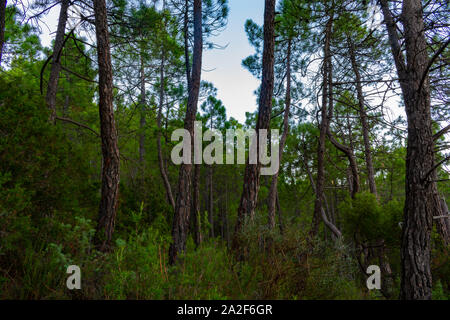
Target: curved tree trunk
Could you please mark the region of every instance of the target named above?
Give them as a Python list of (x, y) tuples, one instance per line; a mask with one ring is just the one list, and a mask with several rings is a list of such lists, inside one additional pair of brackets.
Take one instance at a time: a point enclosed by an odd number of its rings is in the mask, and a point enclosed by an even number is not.
[[(286, 86), (285, 109), (283, 123), (283, 132), (280, 143), (279, 148), (279, 159), (280, 165), (282, 160), (283, 152), (287, 137), (289, 129), (289, 118), (291, 102), (291, 47), (292, 41), (290, 38), (288, 42), (287, 58), (286, 69), (287, 69), (286, 80)], [(268, 205), (268, 225), (270, 229), (275, 229), (275, 216), (276, 206), (278, 199), (278, 193), (277, 188), (278, 182), (279, 170), (272, 178), (269, 192)]]
[(140, 82), (141, 80), (140, 89), (140, 124), (139, 147), (139, 163), (141, 167), (142, 173), (144, 170), (145, 146), (145, 132), (144, 132), (146, 125), (146, 99), (145, 76), (145, 70), (143, 52), (141, 52), (140, 61)]
[(364, 97), (362, 88), (361, 83), (361, 78), (359, 68), (356, 60), (354, 44), (348, 36), (347, 40), (349, 48), (349, 53), (353, 71), (355, 76), (357, 93), (360, 119), (362, 128), (365, 152), (365, 158), (367, 171), (368, 175), (369, 189), (371, 193), (377, 196), (377, 192), (374, 175), (375, 176), (372, 157), (372, 153), (370, 145), (369, 129), (367, 119), (367, 114), (365, 108)]
[(52, 63), (50, 72), (50, 76), (47, 87), (46, 102), (48, 107), (50, 111), (49, 122), (54, 124), (56, 120), (56, 97), (61, 67), (60, 60), (61, 53), (63, 48), (65, 32), (68, 15), (68, 9), (70, 4), (70, 0), (62, 0), (61, 5), (58, 24), (53, 51), (52, 58)]
[(175, 201), (173, 195), (171, 186), (166, 169), (164, 165), (164, 160), (163, 156), (161, 143), (162, 117), (162, 112), (164, 104), (165, 94), (165, 89), (164, 85), (165, 81), (164, 69), (165, 63), (165, 54), (163, 48), (162, 52), (160, 70), (160, 80), (159, 105), (157, 117), (157, 125), (158, 127), (156, 143), (157, 141), (158, 163), (160, 172), (166, 192), (166, 196), (169, 203), (175, 211)]
[(96, 246), (102, 251), (106, 251), (110, 248), (112, 236), (114, 228), (118, 202), (119, 182), (119, 169), (120, 163), (119, 156), (117, 131), (115, 125), (113, 103), (113, 85), (112, 70), (106, 6), (105, 0), (94, 0), (95, 23), (97, 42), (97, 48), (99, 71), (99, 107), (103, 161), (102, 164), (102, 174), (101, 197), (97, 227), (95, 237)]
[[(321, 208), (320, 217), (324, 222), (326, 226), (330, 229), (330, 231), (334, 234), (335, 238), (341, 238), (342, 234), (340, 230), (329, 220), (326, 214), (324, 207), (322, 206)], [(315, 193), (317, 197), (317, 189), (311, 172), (307, 163), (307, 161), (305, 158), (301, 158), (305, 166), (310, 183), (314, 193)]]
[(316, 236), (319, 230), (319, 225), (322, 214), (324, 194), (324, 163), (325, 147), (328, 124), (327, 108), (329, 95), (328, 91), (329, 87), (328, 82), (329, 81), (328, 76), (330, 74), (331, 62), (330, 44), (333, 21), (333, 13), (332, 13), (326, 25), (325, 32), (324, 57), (323, 68), (323, 78), (322, 99), (321, 114), (320, 133), (318, 141), (317, 160), (316, 196), (314, 208), (314, 212), (312, 226), (310, 233), (312, 237)]

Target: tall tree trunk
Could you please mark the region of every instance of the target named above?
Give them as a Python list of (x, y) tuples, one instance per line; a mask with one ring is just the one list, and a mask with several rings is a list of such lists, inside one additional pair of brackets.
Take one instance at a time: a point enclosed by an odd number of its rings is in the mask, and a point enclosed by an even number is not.
[(214, 208), (213, 187), (213, 169), (212, 165), (209, 166), (208, 175), (209, 194), (208, 203), (208, 218), (210, 226), (210, 237), (213, 238), (215, 237), (214, 226)]
[[(200, 215), (200, 190), (199, 192), (200, 184), (200, 173), (201, 165), (197, 164), (194, 164), (194, 174), (193, 191), (193, 195), (192, 208), (194, 213), (193, 218), (194, 236), (194, 240), (197, 247), (202, 243), (203, 237), (201, 230), (202, 213)], [(189, 92), (191, 89), (191, 72), (189, 52), (189, 1), (185, 0), (184, 21), (183, 31), (184, 41), (184, 47), (185, 69), (187, 86)]]
[(280, 234), (283, 234), (284, 232), (284, 225), (282, 217), (282, 212), (280, 204), (279, 195), (279, 193), (277, 189), (276, 198), (276, 204), (278, 216), (278, 220), (279, 226)]
[(0, 0), (0, 65), (1, 67), (3, 49), (4, 45), (5, 37), (6, 14), (6, 12), (7, 0)]
[(389, 8), (387, 0), (380, 0), (380, 2), (389, 36), (390, 43), (405, 103), (405, 109), (408, 121), (407, 155), (406, 160), (406, 194), (402, 238), (401, 255), (402, 269), (400, 298), (410, 300), (431, 299), (432, 288), (431, 261), (431, 236), (433, 215), (440, 207), (436, 184), (432, 179), (435, 168), (434, 161), (434, 146), (430, 106), (430, 87), (427, 69), (430, 60), (427, 53), (427, 46), (424, 29), (422, 4), (420, 0), (404, 0), (403, 2), (401, 18), (406, 49), (406, 61), (402, 52), (395, 23)]
[[(262, 81), (258, 112), (258, 117), (256, 129), (257, 136), (260, 129), (269, 129), (272, 106), (272, 102), (274, 82), (274, 46), (275, 34), (274, 30), (275, 14), (275, 0), (265, 0), (264, 25), (264, 37)], [(258, 152), (258, 159), (257, 164), (251, 164), (247, 161), (245, 170), (243, 190), (240, 201), (233, 240), (233, 249), (239, 249), (238, 237), (245, 219), (254, 217), (254, 212), (257, 204), (257, 200), (260, 183), (260, 173), (261, 165)], [(259, 139), (257, 138), (255, 142), (259, 145)]]
[[(292, 40), (289, 38), (288, 43), (286, 69), (287, 69), (286, 78), (286, 88), (285, 105), (285, 109), (283, 123), (283, 131), (279, 147), (279, 161), (281, 165), (283, 153), (289, 129), (289, 118), (291, 102), (291, 48)], [(277, 189), (279, 172), (272, 176), (271, 185), (270, 184), (268, 203), (268, 225), (270, 229), (274, 229), (276, 217), (275, 218), (276, 205), (278, 193)]]
[[(336, 239), (342, 237), (342, 235), (341, 231), (328, 219), (325, 210), (323, 206), (321, 206), (320, 218), (324, 221), (324, 223), (330, 230), (334, 235)], [(311, 170), (310, 170), (306, 160), (305, 157), (301, 157), (303, 162), (312, 188), (317, 198), (317, 188), (312, 175)], [(323, 199), (326, 201), (326, 198)]]
[(200, 190), (199, 192), (200, 184), (200, 176), (201, 170), (200, 172), (201, 167), (198, 164), (194, 166), (193, 195), (192, 208), (191, 215), (192, 213), (192, 223), (194, 230), (193, 229), (194, 235), (194, 241), (197, 248), (201, 244), (203, 239), (201, 230), (201, 226), (202, 216), (200, 212)]
[(52, 58), (52, 63), (50, 72), (50, 76), (47, 87), (46, 102), (48, 107), (50, 111), (49, 122), (55, 123), (56, 119), (56, 97), (59, 78), (61, 68), (60, 59), (61, 54), (63, 47), (66, 26), (68, 15), (68, 9), (70, 4), (70, 0), (62, 0), (61, 5), (58, 24), (53, 51)]
[[(65, 98), (65, 100), (63, 108), (63, 117), (67, 118), (69, 117), (70, 107), (70, 99), (69, 92), (67, 92)], [(69, 87), (71, 87), (73, 82), (72, 79), (72, 78), (69, 72), (65, 72), (65, 76), (69, 85)]]
[(99, 107), (101, 134), (102, 150), (103, 161), (102, 162), (102, 174), (101, 197), (97, 227), (95, 237), (96, 246), (102, 251), (106, 251), (110, 248), (112, 236), (114, 229), (116, 213), (118, 204), (119, 182), (119, 169), (120, 163), (118, 145), (118, 138), (115, 125), (113, 103), (113, 85), (112, 70), (106, 6), (105, 0), (94, 0), (95, 23), (97, 42), (97, 48), (99, 71)]
[(229, 232), (228, 213), (228, 178), (225, 182), (225, 207), (223, 219), (224, 229), (224, 238), (226, 241), (228, 246), (230, 241), (229, 236), (230, 238)]
[(359, 177), (358, 168), (356, 160), (354, 153), (353, 147), (346, 146), (337, 141), (334, 137), (330, 130), (329, 124), (333, 116), (334, 109), (333, 90), (333, 78), (332, 80), (333, 71), (330, 59), (330, 65), (328, 69), (328, 84), (329, 88), (328, 93), (329, 97), (328, 102), (329, 107), (328, 111), (327, 128), (327, 135), (331, 143), (340, 151), (345, 154), (349, 161), (349, 165), (351, 174), (351, 197), (354, 198), (356, 194), (360, 191), (360, 184)]
[(317, 161), (317, 171), (316, 194), (312, 227), (310, 234), (313, 238), (318, 233), (321, 214), (323, 208), (324, 188), (324, 163), (325, 147), (328, 124), (327, 106), (329, 95), (328, 91), (329, 87), (328, 82), (329, 69), (331, 66), (331, 58), (330, 47), (333, 19), (333, 12), (326, 25), (325, 32), (324, 57), (323, 68), (323, 77), (322, 100), (321, 114), (320, 133), (318, 142)]
[[(185, 250), (186, 240), (189, 222), (190, 207), (191, 179), (192, 164), (187, 164), (183, 163), (180, 168), (177, 198), (173, 222), (172, 234), (173, 242), (170, 247), (169, 256), (169, 260), (170, 264), (174, 264), (176, 260), (178, 253)], [(201, 76), (202, 54), (203, 45), (202, 32), (202, 0), (194, 0), (194, 42), (193, 63), (188, 101), (185, 120), (185, 128), (190, 133), (192, 143), (194, 140), (194, 123), (197, 111)]]
[(441, 200), (437, 203), (440, 204), (440, 208), (436, 209), (441, 211), (441, 215), (435, 217), (436, 221), (437, 230), (438, 232), (441, 236), (445, 245), (450, 245), (450, 213), (447, 206), (445, 199), (439, 195), (435, 196)]
[(184, 34), (184, 46), (185, 64), (185, 68), (186, 76), (188, 91), (189, 93), (191, 90), (191, 70), (190, 66), (189, 47), (189, 0), (185, 0), (184, 22), (183, 32)]
[(159, 101), (159, 105), (157, 117), (157, 124), (158, 128), (157, 135), (157, 143), (158, 161), (160, 173), (161, 175), (166, 192), (166, 196), (169, 203), (175, 211), (175, 201), (173, 195), (171, 186), (166, 169), (164, 165), (164, 161), (161, 142), (162, 120), (162, 113), (164, 104), (165, 94), (165, 85), (164, 87), (165, 79), (164, 71), (165, 63), (165, 52), (163, 47), (162, 52), (160, 70), (160, 84)]
[(364, 144), (365, 152), (365, 157), (366, 165), (368, 176), (369, 188), (371, 193), (377, 196), (377, 192), (374, 175), (375, 176), (372, 157), (372, 153), (370, 144), (369, 129), (365, 107), (364, 97), (361, 82), (361, 78), (359, 68), (356, 59), (355, 49), (354, 44), (350, 37), (348, 37), (347, 40), (349, 48), (349, 52), (353, 71), (355, 76), (357, 93), (358, 100), (359, 112), (363, 135)]
[(141, 80), (140, 89), (140, 124), (139, 147), (139, 163), (141, 167), (142, 171), (144, 167), (145, 147), (145, 132), (144, 132), (146, 125), (146, 99), (145, 76), (145, 68), (144, 61), (143, 52), (141, 52), (140, 59), (140, 82)]

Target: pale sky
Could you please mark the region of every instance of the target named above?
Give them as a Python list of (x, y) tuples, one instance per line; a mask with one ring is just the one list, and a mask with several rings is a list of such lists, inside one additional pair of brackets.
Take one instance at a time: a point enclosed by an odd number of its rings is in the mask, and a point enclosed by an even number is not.
[[(241, 62), (245, 58), (255, 52), (248, 42), (244, 27), (245, 21), (250, 18), (260, 25), (263, 23), (264, 5), (264, 0), (229, 0), (229, 9), (228, 24), (225, 30), (217, 36), (210, 39), (219, 46), (228, 46), (223, 49), (204, 50), (202, 79), (213, 83), (218, 90), (218, 98), (222, 100), (227, 110), (227, 117), (234, 117), (242, 123), (245, 122), (245, 112), (254, 112), (257, 108), (257, 101), (254, 92), (260, 84), (258, 80), (242, 67)], [(48, 27), (42, 25), (41, 41), (44, 46), (50, 46), (52, 40), (57, 26), (59, 11), (59, 6), (52, 8), (44, 20)], [(53, 34), (48, 33), (50, 28)]]
[[(227, 116), (237, 118), (241, 123), (245, 122), (245, 112), (254, 112), (257, 108), (257, 99), (254, 92), (261, 83), (245, 69), (241, 65), (242, 60), (248, 56), (254, 54), (254, 50), (249, 43), (244, 28), (245, 20), (251, 19), (261, 26), (263, 22), (264, 6), (264, 0), (229, 0), (229, 7), (230, 9), (227, 28), (217, 37), (213, 41), (219, 45), (229, 45), (223, 50), (209, 50), (205, 52), (203, 64), (203, 70), (202, 78), (213, 83), (218, 90), (218, 98), (222, 100), (227, 110)], [(204, 72), (213, 69), (213, 71)]]

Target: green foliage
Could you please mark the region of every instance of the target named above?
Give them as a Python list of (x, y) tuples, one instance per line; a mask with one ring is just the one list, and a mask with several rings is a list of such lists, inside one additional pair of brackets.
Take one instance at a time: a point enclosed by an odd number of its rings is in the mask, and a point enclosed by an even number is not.
[(445, 294), (441, 281), (438, 281), (434, 283), (432, 294), (432, 299), (435, 300), (450, 300), (450, 295), (446, 294)]
[(401, 228), (399, 224), (402, 220), (402, 205), (396, 201), (391, 201), (384, 205), (380, 205), (375, 195), (368, 193), (358, 193), (354, 199), (348, 198), (341, 203), (340, 210), (343, 215), (343, 219), (345, 223), (347, 236), (351, 238), (356, 234), (360, 236), (363, 241), (375, 241), (380, 239), (384, 239), (392, 244), (398, 244)]

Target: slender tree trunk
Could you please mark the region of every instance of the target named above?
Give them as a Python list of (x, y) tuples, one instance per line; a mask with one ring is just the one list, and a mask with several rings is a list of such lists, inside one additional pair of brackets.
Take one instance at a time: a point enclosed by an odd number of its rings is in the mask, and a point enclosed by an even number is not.
[(143, 171), (144, 166), (145, 150), (145, 138), (146, 116), (146, 99), (145, 76), (145, 68), (144, 61), (143, 52), (141, 52), (140, 61), (140, 82), (141, 80), (140, 89), (140, 124), (139, 147), (139, 163)]
[(158, 128), (157, 135), (157, 143), (158, 161), (160, 173), (161, 175), (166, 192), (166, 196), (169, 203), (175, 211), (175, 201), (173, 195), (171, 186), (166, 169), (164, 165), (164, 160), (162, 150), (161, 140), (162, 120), (162, 113), (164, 104), (165, 94), (165, 85), (164, 87), (165, 79), (164, 71), (165, 63), (165, 52), (163, 47), (162, 52), (160, 70), (160, 82), (159, 101), (159, 105), (157, 117), (157, 124)]
[(318, 142), (317, 161), (317, 169), (316, 196), (314, 209), (314, 213), (311, 232), (310, 235), (314, 237), (318, 233), (321, 214), (323, 208), (324, 188), (324, 163), (325, 147), (328, 124), (327, 106), (328, 102), (328, 91), (329, 87), (328, 82), (329, 69), (331, 66), (331, 58), (330, 47), (333, 19), (333, 14), (331, 15), (326, 25), (325, 32), (324, 57), (323, 68), (323, 77), (322, 100), (321, 114), (320, 133)]
[(226, 180), (225, 185), (225, 209), (223, 219), (224, 226), (224, 230), (225, 234), (224, 233), (224, 238), (226, 241), (228, 247), (230, 240), (229, 230), (228, 215), (228, 180)]
[(280, 234), (283, 234), (284, 232), (284, 225), (282, 217), (282, 212), (280, 204), (279, 195), (278, 191), (277, 189), (276, 198), (276, 203), (278, 216), (278, 220), (279, 226)]
[[(70, 97), (68, 92), (67, 91), (65, 98), (65, 100), (63, 108), (63, 117), (67, 118), (68, 116), (69, 118), (70, 106)], [(66, 72), (65, 75), (70, 87), (71, 87), (72, 83), (73, 83), (72, 78), (69, 72)]]
[[(334, 235), (337, 238), (343, 237), (341, 232), (328, 218), (325, 211), (324, 207), (322, 206), (321, 208), (320, 217), (324, 222), (325, 224), (330, 230)], [(303, 156), (302, 160), (304, 163), (305, 168), (313, 190), (317, 198), (317, 188), (315, 184), (314, 179), (307, 163), (307, 161)]]
[(406, 162), (406, 197), (405, 202), (401, 252), (402, 271), (400, 299), (415, 300), (431, 299), (432, 288), (431, 261), (431, 235), (433, 214), (441, 207), (438, 202), (436, 183), (431, 180), (434, 175), (434, 143), (433, 138), (430, 105), (430, 86), (427, 71), (429, 60), (424, 28), (422, 4), (420, 0), (404, 0), (401, 18), (406, 50), (406, 61), (401, 49), (397, 29), (389, 8), (387, 0), (380, 0), (380, 2), (389, 36), (392, 51), (403, 94), (408, 123), (407, 153)]
[(328, 77), (328, 87), (329, 85), (328, 93), (329, 97), (328, 101), (329, 109), (328, 107), (327, 131), (327, 135), (331, 143), (340, 151), (345, 154), (349, 161), (349, 165), (351, 174), (351, 178), (349, 182), (351, 182), (351, 197), (354, 198), (356, 194), (360, 191), (360, 183), (357, 163), (355, 157), (353, 148), (342, 144), (336, 140), (330, 130), (329, 123), (333, 117), (334, 107), (333, 93), (332, 76), (332, 66), (330, 65), (328, 69), (329, 72)]
[(377, 191), (375, 181), (375, 176), (372, 157), (372, 153), (370, 144), (369, 129), (365, 107), (363, 92), (361, 82), (361, 78), (359, 68), (357, 63), (356, 58), (355, 50), (353, 41), (348, 36), (347, 40), (349, 48), (349, 52), (353, 71), (355, 76), (360, 118), (362, 128), (364, 144), (365, 152), (365, 157), (366, 165), (368, 176), (369, 188), (371, 193), (377, 196)]
[(5, 34), (6, 16), (6, 9), (7, 1), (5, 0), (0, 0), (0, 65), (1, 67), (3, 49), (5, 38)]
[(183, 30), (184, 36), (184, 45), (185, 65), (185, 69), (187, 82), (188, 92), (192, 91), (191, 90), (191, 71), (190, 67), (189, 46), (189, 0), (185, 0), (184, 22), (184, 26)]
[(70, 4), (70, 0), (62, 0), (61, 5), (58, 24), (53, 51), (52, 58), (52, 63), (50, 72), (50, 76), (47, 87), (46, 102), (48, 107), (50, 111), (49, 122), (54, 124), (56, 120), (56, 97), (59, 78), (61, 68), (60, 59), (61, 54), (63, 47), (66, 26), (68, 15), (68, 9)]
[[(183, 163), (180, 168), (178, 190), (172, 232), (173, 243), (171, 244), (169, 254), (169, 260), (170, 264), (174, 264), (179, 252), (185, 251), (186, 240), (189, 223), (189, 218), (191, 202), (190, 200), (191, 186), (191, 178), (192, 164), (187, 164)], [(185, 129), (191, 134), (191, 141), (193, 141), (194, 129), (194, 123), (197, 111), (201, 76), (202, 54), (203, 45), (202, 34), (202, 0), (194, 0), (194, 42), (193, 63), (188, 101), (185, 122)]]
[[(285, 109), (283, 123), (283, 132), (280, 143), (279, 148), (279, 159), (280, 165), (282, 160), (283, 152), (289, 130), (289, 118), (291, 102), (291, 44), (293, 40), (289, 39), (288, 44), (286, 70), (287, 68), (286, 81), (286, 86)], [(276, 217), (275, 218), (276, 204), (278, 193), (277, 189), (279, 172), (277, 172), (272, 178), (270, 187), (269, 191), (268, 208), (268, 225), (270, 229), (274, 229)]]
[(94, 0), (95, 26), (96, 30), (99, 73), (99, 107), (103, 161), (102, 162), (102, 175), (101, 198), (99, 210), (98, 222), (95, 237), (95, 241), (98, 248), (102, 251), (106, 251), (110, 248), (112, 236), (114, 229), (116, 213), (118, 204), (119, 182), (119, 169), (120, 163), (119, 156), (117, 131), (115, 125), (113, 103), (113, 85), (112, 70), (106, 6), (105, 0)]
[[(260, 129), (269, 129), (272, 106), (272, 101), (274, 82), (274, 46), (275, 34), (274, 30), (275, 14), (275, 0), (265, 0), (264, 25), (264, 39), (262, 80), (261, 91), (259, 101), (258, 117), (256, 129), (257, 137)], [(233, 240), (233, 249), (239, 249), (238, 237), (245, 219), (254, 217), (254, 212), (257, 204), (257, 200), (260, 183), (260, 174), (261, 164), (259, 160), (259, 151), (257, 164), (251, 164), (247, 161), (244, 177), (244, 182), (242, 195), (240, 201)], [(257, 138), (255, 143), (259, 144), (259, 139)]]
[[(441, 236), (445, 245), (450, 245), (450, 213), (447, 206), (445, 199), (438, 194), (438, 195), (435, 196), (441, 200), (437, 203), (440, 204), (440, 209), (441, 215), (436, 217), (436, 224), (438, 232)], [(437, 208), (436, 212), (440, 212), (438, 210)]]
[(193, 222), (192, 224), (194, 229), (194, 241), (197, 248), (201, 244), (203, 239), (201, 229), (201, 223), (202, 217), (200, 211), (200, 190), (199, 192), (200, 184), (200, 178), (201, 168), (198, 164), (194, 166), (193, 194), (192, 211), (191, 211)]
[(210, 226), (210, 237), (213, 238), (215, 237), (214, 226), (214, 208), (213, 187), (213, 169), (212, 165), (209, 166), (208, 175), (209, 192), (208, 207), (208, 218)]

